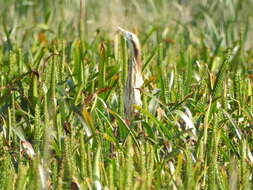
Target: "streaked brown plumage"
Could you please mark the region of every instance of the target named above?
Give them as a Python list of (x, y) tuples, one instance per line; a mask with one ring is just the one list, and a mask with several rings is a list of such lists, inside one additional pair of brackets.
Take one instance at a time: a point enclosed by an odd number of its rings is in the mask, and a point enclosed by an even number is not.
[(129, 45), (130, 51), (130, 55), (128, 67), (128, 73), (125, 91), (125, 100), (124, 104), (125, 114), (127, 118), (127, 119), (131, 120), (134, 116), (137, 111), (135, 110), (134, 105), (141, 106), (142, 106), (141, 96), (140, 91), (141, 86), (143, 85), (143, 80), (141, 72), (142, 67), (141, 56), (141, 52), (140, 45), (138, 37), (134, 34), (119, 27), (119, 31), (123, 34), (127, 41)]

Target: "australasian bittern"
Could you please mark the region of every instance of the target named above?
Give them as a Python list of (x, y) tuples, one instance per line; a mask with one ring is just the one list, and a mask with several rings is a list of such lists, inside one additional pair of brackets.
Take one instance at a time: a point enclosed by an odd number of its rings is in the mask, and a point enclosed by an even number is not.
[(130, 54), (128, 66), (128, 74), (126, 83), (125, 92), (124, 109), (126, 118), (131, 121), (134, 117), (136, 115), (137, 111), (134, 107), (134, 105), (141, 106), (142, 106), (141, 96), (140, 89), (143, 84), (143, 80), (141, 72), (142, 68), (141, 55), (141, 50), (139, 41), (138, 37), (134, 34), (119, 27), (118, 28), (118, 29), (123, 35), (127, 41), (130, 49)]

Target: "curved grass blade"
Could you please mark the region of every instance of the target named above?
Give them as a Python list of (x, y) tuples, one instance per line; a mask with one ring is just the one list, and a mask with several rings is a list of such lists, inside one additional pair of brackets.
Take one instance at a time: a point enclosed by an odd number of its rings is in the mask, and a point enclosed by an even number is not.
[(129, 127), (123, 118), (117, 113), (109, 109), (106, 110), (110, 111), (108, 112), (117, 118), (129, 132), (131, 136), (132, 137), (135, 144), (139, 150), (141, 150), (138, 142), (135, 136), (135, 134), (133, 130), (129, 128)]

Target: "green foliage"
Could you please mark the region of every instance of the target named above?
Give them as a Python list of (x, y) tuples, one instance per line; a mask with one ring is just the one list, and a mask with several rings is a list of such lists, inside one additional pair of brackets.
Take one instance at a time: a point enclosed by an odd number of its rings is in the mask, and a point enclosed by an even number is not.
[[(0, 189), (10, 190), (15, 189), (108, 189), (112, 190), (121, 189), (171, 189), (175, 190), (192, 189), (233, 189), (252, 190), (253, 160), (252, 152), (253, 142), (252, 122), (253, 118), (253, 74), (252, 70), (253, 52), (252, 42), (253, 4), (251, 0), (191, 0), (140, 0), (136, 1), (110, 0), (81, 0), (77, 1), (63, 0), (28, 0), (1, 0), (0, 5), (0, 90)], [(115, 25), (137, 32), (142, 48), (142, 74), (145, 82), (140, 91), (144, 105), (135, 109), (140, 113), (130, 122), (124, 116), (124, 93), (128, 70), (129, 47), (125, 40), (116, 33)]]

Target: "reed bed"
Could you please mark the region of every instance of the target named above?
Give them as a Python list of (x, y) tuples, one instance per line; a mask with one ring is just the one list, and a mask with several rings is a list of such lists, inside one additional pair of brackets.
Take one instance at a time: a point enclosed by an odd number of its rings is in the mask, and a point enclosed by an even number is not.
[[(39, 189), (120, 189), (145, 190), (149, 189), (196, 190), (208, 189), (249, 190), (253, 188), (253, 65), (252, 33), (253, 5), (252, 0), (168, 0), (129, 1), (113, 0), (81, 0), (77, 1), (63, 0), (13, 0), (5, 1), (1, 0), (0, 5), (0, 157), (0, 189), (8, 190)], [(124, 115), (124, 99), (129, 53), (126, 41), (115, 32), (116, 26), (120, 26), (136, 33), (139, 38), (142, 50), (142, 74), (144, 82), (140, 89), (143, 106), (134, 106), (139, 114), (129, 124)]]

